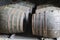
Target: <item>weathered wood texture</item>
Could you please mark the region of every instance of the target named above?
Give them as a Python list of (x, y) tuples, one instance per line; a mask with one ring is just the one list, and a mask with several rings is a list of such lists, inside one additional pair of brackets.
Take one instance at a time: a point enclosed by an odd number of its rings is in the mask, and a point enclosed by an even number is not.
[(23, 22), (25, 15), (26, 14), (22, 11), (19, 10), (21, 9), (10, 7), (6, 7), (8, 6), (5, 7), (2, 9), (0, 11), (1, 18), (0, 19), (1, 23), (0, 21), (0, 32), (3, 33), (15, 33), (18, 32), (16, 33), (23, 32)]
[[(29, 3), (30, 2), (22, 2), (14, 4), (13, 4), (2, 6), (0, 8), (0, 18), (1, 16), (0, 21), (0, 33), (18, 33), (23, 32), (23, 24), (24, 18), (27, 22), (28, 21), (29, 15), (29, 13), (32, 13), (32, 8), (33, 10), (34, 5)], [(5, 29), (4, 30), (4, 28), (5, 28)]]
[(43, 20), (43, 15), (41, 14), (33, 14), (32, 19), (32, 30), (33, 34), (40, 35), (42, 36), (43, 35), (42, 30), (42, 26), (43, 22), (42, 24)]
[[(37, 13), (32, 16), (32, 28), (33, 34), (36, 34), (37, 36), (37, 34), (41, 36), (40, 34), (42, 33), (42, 36), (45, 37), (55, 38), (60, 37), (60, 8), (52, 6), (48, 7), (50, 6), (46, 7), (42, 7), (41, 9), (41, 6), (39, 10), (38, 8), (38, 11), (35, 12)], [(40, 23), (40, 21), (41, 21), (41, 22)], [(41, 30), (42, 30), (42, 31), (41, 32)]]

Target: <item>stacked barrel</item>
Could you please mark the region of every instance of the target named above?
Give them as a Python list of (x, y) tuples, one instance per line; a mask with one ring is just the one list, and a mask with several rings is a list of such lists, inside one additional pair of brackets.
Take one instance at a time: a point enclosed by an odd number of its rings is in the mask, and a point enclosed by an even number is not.
[[(33, 36), (34, 35), (36, 35), (44, 37), (52, 38), (56, 38), (60, 37), (60, 8), (58, 7), (56, 7), (51, 5), (45, 4), (47, 5), (41, 5), (37, 6), (36, 12), (33, 14), (32, 13), (33, 7), (34, 9), (34, 4), (32, 4), (28, 2), (19, 2), (21, 3), (7, 5), (3, 6), (0, 6), (0, 33), (4, 33), (8, 34), (12, 33), (10, 34), (15, 33), (23, 33), (25, 30), (26, 27), (26, 32), (27, 32), (32, 29)], [(31, 18), (30, 15), (28, 14), (31, 14), (32, 17)], [(32, 19), (32, 23), (28, 24), (30, 23), (28, 22), (31, 22)], [(32, 24), (32, 28), (31, 29), (31, 24)], [(30, 18), (29, 20), (29, 16), (30, 17)], [(28, 26), (27, 27), (27, 25), (28, 25)]]
[(1, 16), (0, 21), (0, 33), (8, 33), (6, 34), (13, 33), (20, 33), (24, 32), (24, 30), (23, 27), (24, 29), (23, 25), (25, 25), (24, 22), (24, 20), (28, 20), (28, 16), (31, 11), (32, 13), (33, 6), (32, 5), (28, 3), (28, 6), (26, 3), (28, 2), (21, 2), (17, 4), (13, 4), (2, 6), (0, 8), (1, 8), (0, 11), (0, 18)]
[(32, 29), (33, 35), (37, 35), (40, 36), (38, 35), (45, 37), (53, 38), (57, 38), (60, 37), (60, 8), (52, 6), (53, 5), (39, 5), (36, 10), (35, 14), (33, 14), (32, 19)]

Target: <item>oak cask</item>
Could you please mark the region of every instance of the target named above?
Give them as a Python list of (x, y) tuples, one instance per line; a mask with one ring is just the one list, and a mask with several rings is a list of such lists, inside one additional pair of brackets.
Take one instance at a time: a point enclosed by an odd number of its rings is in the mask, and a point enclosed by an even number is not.
[[(41, 9), (37, 9), (39, 10), (35, 12), (37, 13), (33, 14), (32, 19), (32, 28), (33, 34), (38, 35), (45, 37), (55, 38), (60, 37), (60, 8), (58, 7), (52, 6), (48, 6), (44, 7), (45, 6), (41, 7), (39, 8)], [(41, 22), (40, 23), (40, 21), (41, 21)], [(42, 25), (42, 26), (41, 27), (41, 25)]]
[(6, 6), (0, 10), (0, 18), (1, 16), (0, 21), (0, 33), (18, 33), (23, 32), (23, 22), (25, 17), (25, 13), (22, 11), (19, 10), (21, 9), (10, 7)]

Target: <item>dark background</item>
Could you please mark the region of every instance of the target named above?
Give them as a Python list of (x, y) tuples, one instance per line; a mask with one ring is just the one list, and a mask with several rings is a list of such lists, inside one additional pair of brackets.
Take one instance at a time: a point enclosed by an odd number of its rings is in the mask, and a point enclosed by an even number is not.
[(60, 0), (0, 0), (0, 5), (4, 5), (12, 3), (17, 3), (21, 1), (27, 1), (37, 4), (35, 5), (46, 4), (52, 4), (56, 6), (59, 6), (60, 8)]
[(4, 4), (8, 4), (14, 2), (25, 1), (29, 1), (36, 4), (43, 4), (48, 3), (58, 5), (60, 4), (60, 0), (0, 0), (0, 5)]

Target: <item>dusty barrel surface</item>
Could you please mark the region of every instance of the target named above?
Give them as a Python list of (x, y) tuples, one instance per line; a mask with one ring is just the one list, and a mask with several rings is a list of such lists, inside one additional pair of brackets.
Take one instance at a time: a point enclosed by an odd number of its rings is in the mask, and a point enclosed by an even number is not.
[[(0, 18), (1, 22), (0, 20), (1, 24), (0, 22), (1, 28), (0, 29), (3, 30), (1, 29), (5, 27), (5, 30), (2, 31), (2, 33), (19, 33), (17, 32), (23, 31), (23, 26), (25, 26), (27, 26), (25, 24), (28, 24), (29, 18), (29, 14), (32, 13), (32, 9), (34, 8), (34, 5), (29, 3), (30, 2), (27, 2), (23, 1), (25, 2), (21, 2), (14, 4), (10, 4), (5, 6), (1, 6), (0, 9)], [(9, 28), (9, 32), (7, 29), (7, 26)], [(15, 29), (15, 28), (17, 25), (17, 29)], [(20, 26), (21, 30), (19, 29), (18, 29)], [(23, 19), (24, 21), (24, 25), (23, 24)], [(25, 27), (24, 28), (25, 31)], [(3, 25), (2, 26), (2, 24), (3, 24)], [(12, 30), (12, 28), (13, 28), (13, 29)], [(21, 31), (19, 31), (19, 30), (20, 30)], [(13, 32), (13, 31), (14, 31), (15, 32)]]
[[(40, 34), (42, 33), (42, 36), (45, 37), (55, 38), (60, 37), (60, 8), (52, 6), (50, 7), (45, 7), (38, 9), (39, 10), (35, 12), (37, 13), (33, 15), (32, 18), (32, 28), (33, 34), (37, 35), (37, 34), (41, 36)], [(41, 14), (42, 14), (42, 15), (41, 16)], [(41, 21), (41, 22), (40, 23), (40, 21)]]
[(24, 12), (19, 9), (21, 8), (14, 8), (11, 6), (12, 7), (6, 6), (0, 10), (0, 18), (1, 16), (0, 21), (0, 33), (18, 33), (23, 32), (23, 22), (25, 17), (25, 13)]
[(41, 14), (33, 14), (32, 19), (32, 31), (34, 35), (42, 35), (40, 36), (44, 35), (42, 33), (42, 26), (43, 22), (42, 24), (43, 20), (43, 15)]
[(12, 7), (10, 6), (20, 8), (20, 10), (24, 10), (23, 11), (26, 15), (26, 19), (28, 22), (29, 14), (31, 14), (33, 9), (35, 6), (35, 4), (29, 2), (23, 1), (20, 2), (15, 4), (10, 5), (8, 6)]

